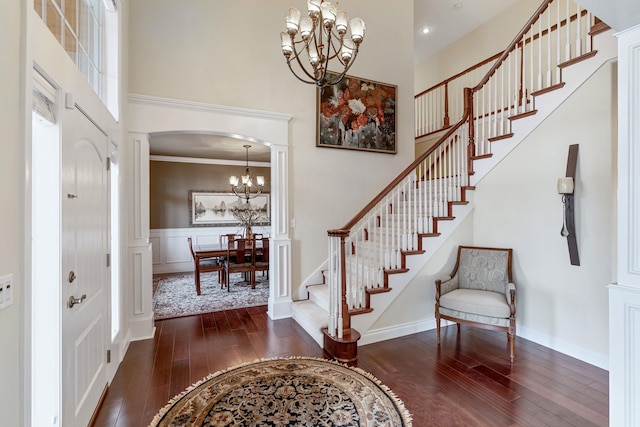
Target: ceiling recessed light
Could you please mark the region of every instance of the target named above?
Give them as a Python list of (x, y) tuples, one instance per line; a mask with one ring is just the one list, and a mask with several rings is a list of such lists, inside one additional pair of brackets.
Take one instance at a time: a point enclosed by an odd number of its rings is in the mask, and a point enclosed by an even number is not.
[(431, 32), (431, 29), (429, 27), (425, 27), (421, 30), (422, 34), (427, 34)]
[(459, 2), (457, 4), (456, 2), (453, 6), (454, 9), (459, 9), (463, 8), (463, 3)]

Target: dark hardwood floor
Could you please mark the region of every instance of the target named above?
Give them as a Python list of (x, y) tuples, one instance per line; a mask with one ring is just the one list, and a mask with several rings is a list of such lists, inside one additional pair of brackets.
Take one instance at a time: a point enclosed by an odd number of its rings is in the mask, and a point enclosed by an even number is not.
[[(462, 326), (459, 337), (455, 325), (444, 329), (440, 350), (436, 343), (435, 330), (359, 347), (359, 367), (371, 373), (394, 391), (413, 415), (414, 426), (581, 426), (608, 426), (608, 372), (521, 338), (517, 338), (515, 363), (510, 365), (505, 334)], [(157, 412), (169, 399), (209, 373), (261, 358), (300, 355), (322, 358), (322, 349), (291, 319), (272, 321), (266, 314), (266, 307), (255, 307), (155, 322), (157, 329), (154, 339), (132, 343), (110, 387), (94, 426), (146, 426)]]

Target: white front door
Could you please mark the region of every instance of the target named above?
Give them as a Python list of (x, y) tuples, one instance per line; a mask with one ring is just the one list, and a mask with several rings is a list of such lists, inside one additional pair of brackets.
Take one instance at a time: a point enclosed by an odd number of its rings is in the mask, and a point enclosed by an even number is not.
[(108, 283), (109, 273), (107, 265), (108, 237), (108, 193), (107, 152), (108, 140), (104, 132), (95, 125), (75, 107), (63, 122), (62, 141), (62, 304), (62, 426), (87, 426), (107, 383), (106, 376), (106, 350), (109, 339), (108, 328)]

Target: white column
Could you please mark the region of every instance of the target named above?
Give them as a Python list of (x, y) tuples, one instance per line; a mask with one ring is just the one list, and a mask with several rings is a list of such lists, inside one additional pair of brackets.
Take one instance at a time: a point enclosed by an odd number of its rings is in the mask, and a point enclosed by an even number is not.
[(154, 332), (152, 301), (152, 277), (151, 264), (152, 252), (149, 240), (149, 146), (148, 135), (143, 133), (129, 133), (126, 146), (126, 163), (127, 170), (125, 174), (126, 202), (128, 208), (127, 231), (127, 247), (126, 270), (127, 286), (123, 287), (126, 312), (125, 316), (128, 326), (126, 342), (142, 339), (151, 338)]
[(640, 424), (640, 327), (640, 119), (640, 49), (640, 25), (618, 34), (618, 266), (617, 271), (618, 283), (609, 286), (610, 384), (610, 426), (636, 426)]
[(271, 190), (272, 194), (271, 215), (271, 243), (273, 247), (270, 252), (270, 293), (268, 303), (268, 315), (273, 319), (291, 317), (291, 305), (292, 301), (291, 294), (291, 240), (289, 235), (288, 188), (288, 146), (273, 144), (271, 151)]

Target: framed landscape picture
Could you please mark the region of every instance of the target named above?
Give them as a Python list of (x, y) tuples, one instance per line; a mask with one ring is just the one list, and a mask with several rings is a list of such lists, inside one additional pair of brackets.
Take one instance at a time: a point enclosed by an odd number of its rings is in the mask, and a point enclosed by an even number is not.
[(345, 76), (343, 80), (336, 84), (317, 89), (317, 139), (316, 146), (371, 151), (393, 154), (397, 153), (396, 138), (396, 98), (397, 86), (382, 83), (351, 76)]
[(191, 226), (231, 226), (240, 225), (239, 221), (232, 213), (234, 209), (250, 209), (258, 213), (258, 218), (252, 225), (270, 225), (270, 217), (269, 194), (263, 193), (254, 198), (249, 200), (249, 203), (230, 192), (209, 192), (189, 190), (190, 218)]

